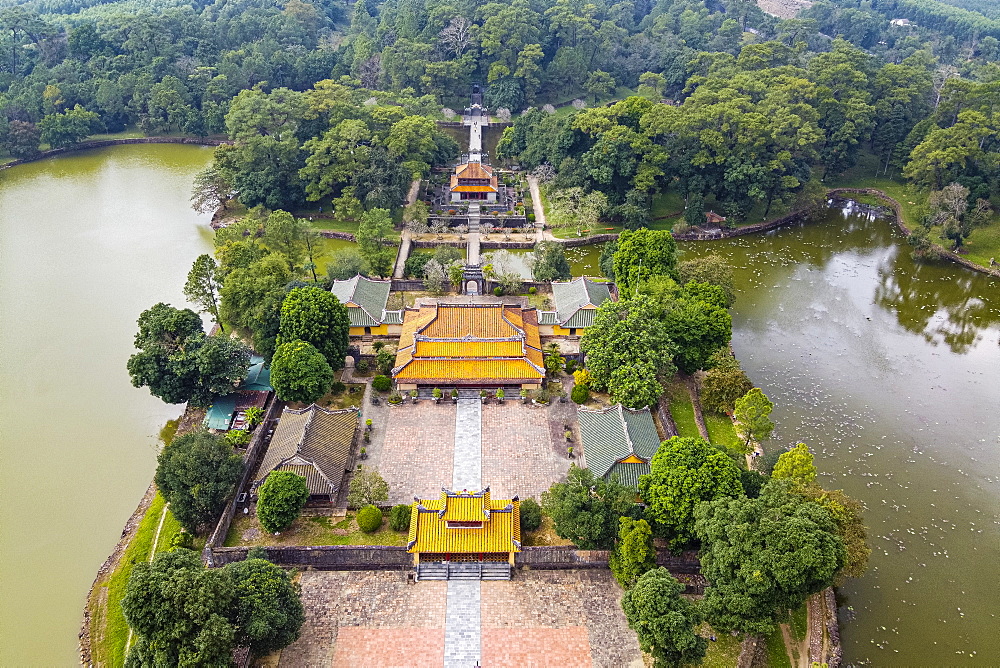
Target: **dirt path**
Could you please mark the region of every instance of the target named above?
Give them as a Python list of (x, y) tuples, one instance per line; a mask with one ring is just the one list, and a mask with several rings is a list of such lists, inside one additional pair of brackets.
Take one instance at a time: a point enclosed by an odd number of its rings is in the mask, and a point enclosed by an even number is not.
[(687, 376), (684, 380), (691, 398), (693, 407), (695, 420), (702, 438), (710, 442), (710, 437), (705, 423), (696, 381), (692, 376)]
[(541, 196), (537, 180), (534, 176), (528, 174), (527, 179), (532, 198), (532, 207), (534, 211), (536, 219), (535, 224), (539, 230), (544, 230), (547, 226), (544, 209), (542, 203)]
[(786, 653), (793, 668), (810, 668), (808, 645), (808, 637), (798, 642), (793, 638), (789, 624), (784, 623), (779, 625), (783, 638)]

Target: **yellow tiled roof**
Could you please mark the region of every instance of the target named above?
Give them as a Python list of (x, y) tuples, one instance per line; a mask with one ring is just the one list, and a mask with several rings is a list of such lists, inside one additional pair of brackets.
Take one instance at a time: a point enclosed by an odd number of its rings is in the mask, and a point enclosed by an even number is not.
[(396, 379), (429, 383), (444, 383), (467, 380), (537, 382), (545, 376), (535, 310), (511, 305), (457, 305), (439, 304), (406, 311), (393, 374)]
[[(465, 493), (445, 492), (440, 499), (418, 501), (412, 505), (408, 547), (410, 553), (507, 553), (520, 551), (520, 531), (519, 502), (516, 498), (508, 500), (489, 500), (488, 489), (479, 495)], [(482, 528), (448, 528), (448, 521), (483, 521)], [(489, 518), (484, 520), (482, 511), (488, 504)], [(473, 517), (477, 507), (481, 515)]]
[(462, 178), (468, 178), (485, 179), (492, 178), (493, 174), (492, 168), (477, 162), (472, 162), (459, 165), (455, 168), (455, 175)]
[(467, 358), (490, 357), (524, 357), (523, 344), (519, 341), (417, 341), (415, 357), (422, 358)]
[(452, 192), (496, 192), (498, 188), (488, 185), (458, 185), (452, 188)]
[(450, 381), (475, 379), (498, 380), (539, 380), (545, 375), (522, 359), (486, 360), (429, 360), (416, 358), (411, 361), (394, 376), (399, 380)]

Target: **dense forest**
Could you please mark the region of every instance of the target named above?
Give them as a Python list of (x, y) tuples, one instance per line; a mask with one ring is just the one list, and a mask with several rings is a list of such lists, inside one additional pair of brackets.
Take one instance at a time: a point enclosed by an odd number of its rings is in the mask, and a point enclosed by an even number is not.
[(880, 173), (902, 174), (919, 187), (935, 192), (954, 182), (968, 190), (969, 207), (998, 195), (997, 95), (1000, 90), (1000, 23), (980, 0), (820, 0), (789, 21), (766, 15), (750, 0), (597, 0), (516, 0), (506, 3), (459, 0), (362, 0), (351, 5), (322, 1), (217, 0), (213, 3), (71, 0), (7, 1), (0, 11), (0, 139), (13, 157), (32, 157), (42, 146), (68, 146), (94, 133), (135, 129), (147, 134), (227, 135), (234, 143), (219, 149), (211, 183), (218, 193), (238, 194), (244, 205), (284, 209), (356, 195), (366, 208), (397, 208), (404, 182), (454, 158), (458, 147), (430, 125), (464, 106), (472, 83), (483, 83), (486, 103), (499, 118), (514, 120), (498, 147), (498, 156), (536, 171), (544, 182), (556, 217), (596, 216), (639, 228), (648, 221), (652, 197), (670, 188), (681, 195), (694, 223), (706, 199), (737, 223), (755, 208), (766, 212), (817, 198), (827, 177), (852, 168), (861, 153), (876, 155)]

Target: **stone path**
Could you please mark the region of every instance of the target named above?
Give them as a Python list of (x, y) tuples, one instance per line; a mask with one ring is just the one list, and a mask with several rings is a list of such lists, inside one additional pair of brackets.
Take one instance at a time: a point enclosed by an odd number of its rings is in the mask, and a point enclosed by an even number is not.
[(444, 668), (469, 668), (479, 665), (481, 654), (481, 583), (477, 580), (450, 580), (447, 584), (447, 600), (444, 648)]
[[(481, 581), (448, 581), (444, 652), (444, 668), (467, 668), (479, 665), (481, 654), (481, 611), (480, 607)], [(478, 399), (459, 399), (456, 410), (452, 490), (480, 490), (482, 486), (482, 402)]]
[(482, 486), (482, 402), (478, 399), (459, 399), (456, 412), (452, 486), (452, 490), (480, 490)]

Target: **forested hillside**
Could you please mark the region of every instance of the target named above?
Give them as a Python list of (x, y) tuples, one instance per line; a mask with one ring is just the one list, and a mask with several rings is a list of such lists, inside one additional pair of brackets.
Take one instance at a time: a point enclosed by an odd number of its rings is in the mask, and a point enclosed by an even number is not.
[(649, 222), (654, 197), (671, 190), (695, 223), (706, 200), (726, 213), (731, 223), (821, 197), (824, 180), (852, 168), (863, 154), (879, 165), (874, 174), (901, 173), (919, 187), (935, 192), (953, 181), (968, 190), (969, 203), (998, 197), (1000, 70), (999, 21), (974, 11), (977, 0), (955, 0), (969, 9), (930, 0), (820, 0), (791, 20), (764, 15), (751, 0), (595, 0), (515, 0), (508, 3), (429, 0), (362, 0), (351, 5), (325, 1), (218, 0), (214, 3), (72, 0), (8, 1), (0, 13), (0, 138), (12, 157), (31, 157), (42, 146), (68, 146), (93, 133), (133, 129), (147, 134), (226, 135), (236, 143), (219, 149), (211, 181), (218, 192), (236, 193), (246, 206), (297, 207), (308, 199), (322, 203), (346, 196), (369, 207), (395, 208), (404, 181), (452, 158), (457, 147), (428, 124), (464, 107), (473, 82), (483, 84), (485, 103), (500, 120), (514, 120), (498, 147), (499, 157), (539, 171), (555, 218), (604, 219), (637, 228)]

